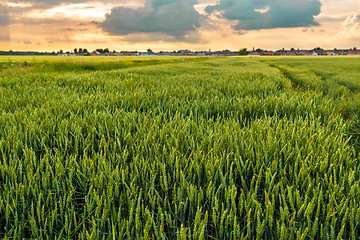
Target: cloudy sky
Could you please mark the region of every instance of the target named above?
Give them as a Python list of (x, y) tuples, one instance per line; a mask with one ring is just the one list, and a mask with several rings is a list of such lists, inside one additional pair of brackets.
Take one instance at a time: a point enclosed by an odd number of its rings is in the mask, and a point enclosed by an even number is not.
[(325, 48), (341, 48), (360, 47), (360, 0), (112, 0), (99, 1), (93, 0), (0, 0), (0, 50), (36, 50), (45, 51), (72, 50), (76, 48), (85, 48), (92, 50), (99, 48), (108, 48), (112, 50), (133, 50), (144, 51), (149, 48), (157, 51), (186, 49), (197, 50), (221, 50), (226, 49), (237, 50), (241, 48), (263, 48), (267, 49), (294, 48), (313, 48), (319, 46)]

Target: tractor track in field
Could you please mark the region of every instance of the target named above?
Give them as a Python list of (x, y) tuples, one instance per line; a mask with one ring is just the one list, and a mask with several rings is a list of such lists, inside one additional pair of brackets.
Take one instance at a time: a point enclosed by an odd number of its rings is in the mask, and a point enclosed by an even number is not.
[(291, 84), (293, 89), (301, 89), (305, 91), (309, 90), (309, 88), (308, 88), (301, 83), (302, 82), (298, 80), (290, 74), (290, 72), (283, 68), (274, 64), (265, 62), (266, 61), (260, 60), (259, 61), (261, 62), (269, 66), (269, 67), (277, 69), (282, 75), (284, 77), (289, 80), (290, 80)]
[[(269, 63), (263, 60), (258, 60), (261, 62), (268, 65), (269, 67), (277, 69), (281, 74), (284, 77), (290, 81), (293, 89), (296, 90), (306, 91), (311, 90), (320, 90), (312, 87), (306, 86), (302, 83), (302, 82), (291, 75), (291, 72), (282, 67), (275, 64)], [(360, 155), (360, 119), (357, 119), (352, 122), (349, 127), (347, 135), (349, 138), (349, 144), (354, 147), (355, 152), (358, 156), (359, 159)], [(327, 80), (325, 76), (320, 74), (321, 73), (314, 71), (310, 71), (313, 73), (322, 81), (326, 81)], [(357, 89), (349, 89), (349, 87), (345, 84), (341, 82), (338, 82), (338, 84), (344, 87), (350, 91), (351, 92), (356, 92)], [(349, 120), (349, 117), (347, 117), (341, 114), (344, 119), (345, 120)], [(324, 92), (322, 92), (326, 95), (328, 93)]]

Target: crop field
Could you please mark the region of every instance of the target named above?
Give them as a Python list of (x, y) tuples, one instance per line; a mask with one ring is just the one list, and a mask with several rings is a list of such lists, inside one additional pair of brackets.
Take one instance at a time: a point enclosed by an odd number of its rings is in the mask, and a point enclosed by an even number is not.
[(0, 65), (0, 238), (81, 239), (360, 239), (360, 57), (243, 57), (191, 58), (143, 57), (71, 58), (1, 57)]

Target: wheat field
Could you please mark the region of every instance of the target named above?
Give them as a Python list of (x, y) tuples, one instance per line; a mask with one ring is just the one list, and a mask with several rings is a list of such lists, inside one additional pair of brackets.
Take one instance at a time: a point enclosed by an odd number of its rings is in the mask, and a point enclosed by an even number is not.
[(359, 239), (360, 233), (360, 57), (244, 57), (190, 58), (182, 57), (137, 58), (113, 57), (99, 58), (1, 57), (0, 62), (0, 195), (0, 237), (11, 239), (31, 238), (44, 239)]

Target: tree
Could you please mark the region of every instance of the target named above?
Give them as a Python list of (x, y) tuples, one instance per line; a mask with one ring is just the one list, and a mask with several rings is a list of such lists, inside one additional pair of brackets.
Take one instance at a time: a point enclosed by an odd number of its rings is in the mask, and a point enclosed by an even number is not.
[(78, 52), (77, 48), (75, 48), (74, 51), (75, 54), (79, 53)]
[(244, 56), (244, 55), (248, 55), (248, 53), (247, 48), (244, 48), (240, 50), (238, 54)]
[(151, 49), (147, 49), (147, 53), (150, 54), (154, 53), (153, 52)]

